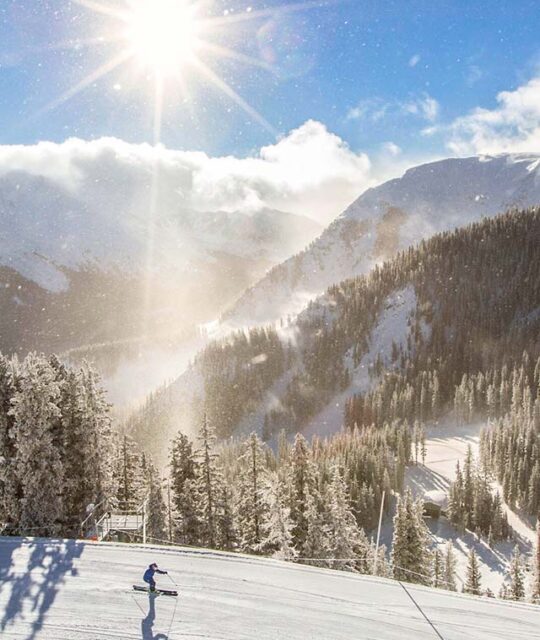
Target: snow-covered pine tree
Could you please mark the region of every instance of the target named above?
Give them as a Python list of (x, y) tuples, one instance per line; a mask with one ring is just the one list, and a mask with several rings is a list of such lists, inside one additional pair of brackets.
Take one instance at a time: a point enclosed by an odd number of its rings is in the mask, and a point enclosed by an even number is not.
[(308, 444), (304, 436), (298, 433), (295, 438), (291, 457), (289, 474), (290, 494), (290, 516), (294, 524), (293, 533), (293, 543), (296, 549), (301, 550), (306, 541), (307, 531), (307, 527), (306, 512), (307, 504), (306, 500), (307, 492), (314, 489), (313, 472), (311, 464), (311, 456)]
[(285, 484), (284, 479), (280, 477), (279, 472), (268, 472), (263, 486), (263, 499), (267, 506), (265, 522), (263, 527), (264, 533), (261, 548), (264, 552), (272, 553), (274, 557), (285, 560), (293, 560), (299, 555), (293, 544), (293, 532), (294, 524), (290, 515), (290, 508), (286, 505)]
[(332, 471), (332, 478), (327, 493), (328, 543), (328, 550), (331, 567), (346, 570), (354, 570), (357, 565), (357, 557), (364, 560), (363, 567), (366, 572), (367, 566), (372, 558), (366, 558), (368, 551), (366, 547), (367, 539), (361, 536), (357, 523), (349, 503), (347, 488), (339, 468), (336, 464)]
[(534, 555), (532, 565), (532, 578), (531, 601), (536, 604), (540, 604), (540, 515), (537, 520), (536, 533), (536, 542), (534, 548)]
[(471, 548), (468, 557), (466, 580), (463, 592), (475, 595), (481, 595), (481, 575), (476, 552)]
[(442, 587), (448, 590), (455, 591), (457, 590), (456, 579), (456, 575), (457, 561), (452, 543), (449, 540), (444, 550), (443, 569), (443, 582)]
[(445, 588), (444, 581), (444, 560), (443, 555), (438, 547), (436, 547), (432, 555), (432, 586), (436, 588)]
[(116, 450), (116, 458), (114, 472), (117, 488), (117, 496), (118, 508), (123, 511), (132, 511), (138, 509), (144, 497), (144, 477), (142, 469), (142, 456), (135, 443), (129, 436), (123, 435), (117, 439)]
[(473, 524), (475, 484), (474, 467), (474, 460), (471, 446), (469, 444), (467, 451), (463, 467), (463, 518), (465, 527), (471, 529), (473, 528)]
[(525, 582), (522, 556), (517, 545), (516, 545), (513, 552), (508, 573), (509, 584), (508, 589), (508, 599), (518, 601), (524, 600), (525, 596)]
[(219, 549), (231, 550), (237, 547), (238, 541), (238, 537), (234, 518), (233, 501), (232, 492), (227, 486), (225, 482), (222, 481), (217, 493), (216, 512), (216, 530), (217, 534), (216, 545)]
[(454, 482), (451, 484), (449, 492), (449, 502), (448, 509), (450, 520), (460, 529), (465, 527), (464, 502), (463, 477), (460, 467), (459, 460), (456, 466), (456, 476)]
[(74, 523), (82, 520), (87, 505), (97, 503), (87, 496), (86, 486), (84, 446), (82, 440), (86, 439), (86, 432), (82, 427), (82, 397), (84, 392), (82, 388), (81, 376), (77, 371), (65, 371), (64, 379), (58, 404), (60, 409), (59, 419), (62, 423), (63, 438), (62, 449), (62, 458), (65, 474), (63, 491), (64, 495), (64, 507), (67, 514), (72, 518)]
[(16, 531), (20, 516), (22, 489), (16, 473), (16, 445), (13, 427), (14, 418), (10, 412), (11, 408), (11, 400), (15, 393), (18, 363), (17, 359), (9, 360), (0, 354), (0, 525), (8, 527), (7, 531)]
[(240, 538), (239, 542), (241, 550), (248, 552), (258, 552), (262, 538), (262, 525), (265, 505), (261, 498), (262, 484), (265, 469), (263, 445), (256, 433), (251, 433), (247, 440), (243, 444), (239, 464), (239, 473), (237, 497), (235, 508), (235, 518)]
[(80, 371), (83, 392), (81, 412), (80, 445), (84, 452), (84, 488), (82, 500), (85, 508), (88, 504), (87, 500), (93, 500), (96, 504), (104, 500), (109, 503), (117, 490), (114, 480), (114, 446), (110, 412), (111, 406), (107, 400), (100, 376), (90, 364), (84, 361)]
[(330, 535), (329, 527), (326, 521), (326, 503), (324, 503), (318, 491), (308, 490), (306, 494), (306, 516), (307, 532), (305, 541), (300, 553), (303, 562), (321, 567), (330, 565), (324, 559), (331, 556), (329, 535)]
[(392, 556), (393, 574), (396, 579), (423, 584), (429, 584), (431, 580), (429, 576), (430, 568), (429, 535), (422, 517), (423, 507), (422, 501), (414, 501), (411, 491), (408, 489), (403, 496), (399, 496), (394, 523), (394, 529), (392, 549)]
[(172, 493), (172, 500), (175, 512), (175, 528), (174, 537), (176, 541), (185, 544), (200, 544), (200, 521), (198, 505), (198, 490), (197, 479), (198, 466), (193, 449), (193, 445), (186, 435), (179, 433), (173, 442), (170, 454), (170, 478)]
[(161, 479), (157, 470), (152, 462), (145, 461), (143, 473), (145, 477), (146, 499), (147, 536), (151, 539), (160, 540), (165, 540), (167, 535), (166, 508), (162, 492)]
[[(88, 364), (84, 363), (82, 368), (78, 371), (57, 368), (57, 372), (63, 374), (63, 382), (59, 404), (61, 415), (63, 441), (62, 446), (65, 477), (64, 497), (66, 513), (76, 521), (83, 517), (88, 505), (109, 502), (116, 494), (113, 482), (114, 452), (113, 451), (110, 412), (110, 406), (105, 399), (98, 375)], [(109, 508), (115, 505), (107, 504)]]
[(218, 540), (218, 531), (217, 514), (219, 490), (222, 485), (221, 473), (218, 466), (217, 455), (214, 450), (216, 438), (214, 430), (204, 413), (201, 423), (199, 434), (200, 449), (198, 454), (199, 460), (199, 473), (196, 479), (197, 487), (197, 494), (200, 513), (200, 531), (201, 543), (211, 548), (215, 548)]
[(18, 377), (18, 387), (11, 400), (12, 407), (10, 413), (13, 417), (13, 439), (16, 444), (15, 463), (16, 473), (22, 492), (19, 528), (21, 532), (36, 535), (54, 535), (60, 531), (64, 517), (62, 494), (64, 482), (64, 474), (60, 451), (54, 445), (54, 427), (60, 415), (58, 404), (60, 397), (60, 388), (54, 371), (46, 359), (32, 353), (27, 356), (21, 365)]

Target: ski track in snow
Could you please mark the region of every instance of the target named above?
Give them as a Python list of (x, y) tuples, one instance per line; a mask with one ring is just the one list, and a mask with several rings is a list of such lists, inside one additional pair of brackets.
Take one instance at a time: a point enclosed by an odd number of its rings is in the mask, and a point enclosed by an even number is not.
[[(44, 640), (176, 640), (194, 638), (213, 640), (425, 640), (436, 637), (434, 631), (399, 584), (393, 581), (313, 568), (266, 559), (208, 551), (83, 542), (0, 538), (0, 634), (7, 639)], [(407, 589), (445, 640), (501, 640), (538, 638), (540, 608), (459, 595), (407, 585)], [(162, 596), (156, 599), (131, 590), (131, 585), (140, 582), (143, 570), (153, 560), (167, 569), (178, 584), (180, 595), (178, 599)], [(161, 585), (171, 584), (165, 576), (159, 576)]]

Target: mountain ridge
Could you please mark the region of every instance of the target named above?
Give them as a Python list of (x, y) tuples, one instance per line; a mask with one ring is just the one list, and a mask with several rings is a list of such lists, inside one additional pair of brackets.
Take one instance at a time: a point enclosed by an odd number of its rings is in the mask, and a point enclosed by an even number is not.
[(438, 232), (448, 230), (508, 209), (532, 206), (540, 202), (540, 154), (501, 154), (496, 156), (472, 156), (468, 158), (448, 158), (410, 168), (402, 176), (367, 190), (339, 216), (303, 251), (270, 270), (261, 280), (247, 290), (222, 316), (223, 326), (235, 328), (278, 321), (282, 317), (299, 313), (308, 302), (336, 282), (368, 272), (370, 268), (404, 248)]

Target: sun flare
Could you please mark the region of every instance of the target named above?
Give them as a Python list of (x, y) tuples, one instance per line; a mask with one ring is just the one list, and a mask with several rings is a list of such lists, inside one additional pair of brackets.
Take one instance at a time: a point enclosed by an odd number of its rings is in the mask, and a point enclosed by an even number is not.
[(196, 7), (187, 4), (182, 0), (143, 0), (132, 4), (131, 9), (126, 19), (126, 39), (136, 59), (144, 66), (163, 75), (170, 75), (178, 72), (193, 59), (200, 45), (199, 37), (201, 30), (201, 22), (196, 15)]
[(255, 57), (223, 44), (240, 25), (319, 7), (321, 2), (340, 2), (344, 0), (307, 0), (254, 10), (250, 6), (238, 11), (227, 9), (218, 13), (210, 0), (72, 0), (78, 5), (103, 18), (104, 35), (81, 41), (88, 46), (115, 46), (115, 51), (104, 62), (39, 111), (41, 115), (65, 102), (110, 74), (118, 73), (120, 69), (132, 65), (145, 72), (141, 80), (153, 79), (154, 142), (160, 142), (165, 93), (175, 82), (184, 96), (181, 104), (189, 104), (191, 97), (190, 87), (196, 82), (201, 86), (215, 89), (223, 94), (245, 112), (253, 120), (275, 136), (278, 131), (226, 81), (218, 65), (226, 60), (264, 69), (275, 74), (274, 64), (263, 57)]

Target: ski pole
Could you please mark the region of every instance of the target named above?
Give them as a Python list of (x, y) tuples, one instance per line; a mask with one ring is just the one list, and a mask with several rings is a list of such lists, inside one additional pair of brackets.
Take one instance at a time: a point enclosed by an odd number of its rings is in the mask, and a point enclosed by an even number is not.
[(167, 575), (171, 581), (175, 586), (179, 586), (177, 584), (172, 578), (168, 572)]

